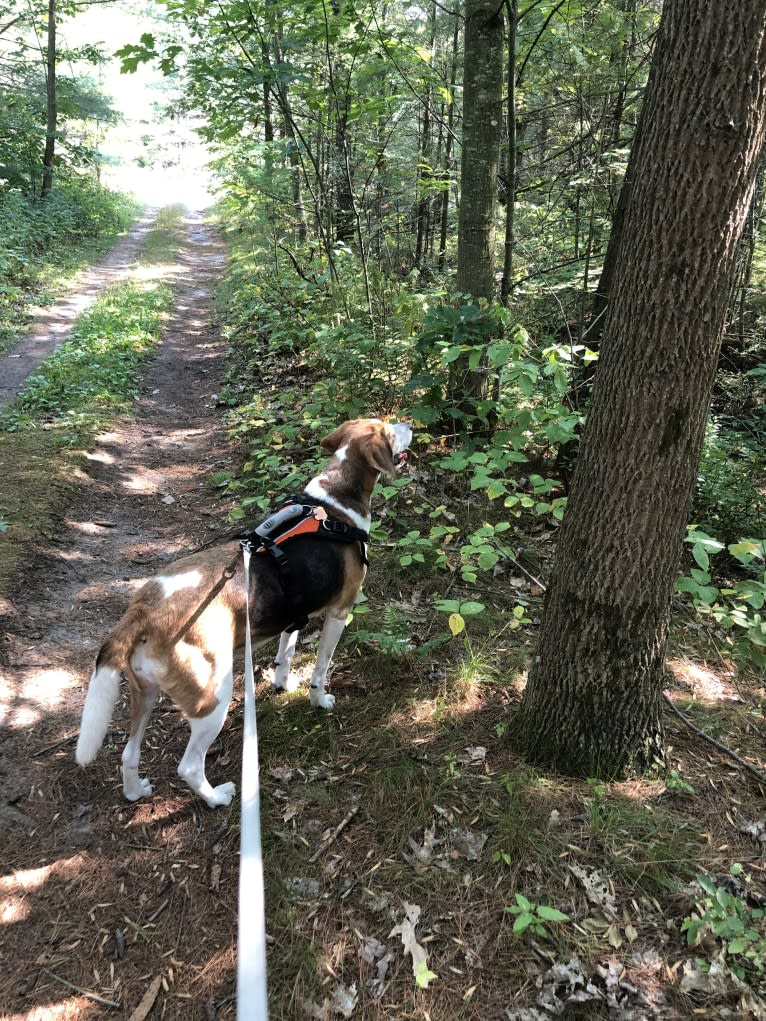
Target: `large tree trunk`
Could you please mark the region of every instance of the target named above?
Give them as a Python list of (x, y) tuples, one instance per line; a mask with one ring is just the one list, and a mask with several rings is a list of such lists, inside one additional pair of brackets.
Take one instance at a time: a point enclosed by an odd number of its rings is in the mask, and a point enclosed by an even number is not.
[(753, 192), (758, 155), (764, 142), (766, 113), (766, 7), (761, 0), (741, 0), (736, 4), (711, 4), (706, 0), (666, 0), (639, 131), (628, 174), (632, 186), (590, 413), (561, 534), (537, 652), (519, 713), (512, 723), (512, 734), (529, 759), (573, 775), (615, 777), (642, 770), (663, 758), (661, 695), (671, 599), (700, 453), (738, 243)]

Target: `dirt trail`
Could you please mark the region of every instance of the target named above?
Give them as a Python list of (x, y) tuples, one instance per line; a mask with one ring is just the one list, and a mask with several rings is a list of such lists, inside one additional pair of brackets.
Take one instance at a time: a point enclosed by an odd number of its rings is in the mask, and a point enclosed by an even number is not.
[[(152, 983), (159, 982), (154, 1009), (140, 1017), (187, 1020), (232, 1017), (234, 941), (236, 932), (236, 844), (225, 831), (228, 811), (213, 813), (186, 792), (174, 769), (186, 740), (186, 724), (165, 705), (153, 719), (148, 751), (151, 775), (165, 796), (131, 806), (120, 798), (119, 759), (126, 719), (124, 706), (117, 709), (110, 737), (95, 764), (85, 772), (75, 766), (72, 752), (84, 687), (102, 638), (123, 611), (128, 592), (162, 564), (212, 536), (223, 515), (206, 483), (210, 471), (226, 460), (226, 449), (214, 403), (223, 370), (224, 346), (212, 322), (211, 285), (223, 269), (224, 248), (196, 213), (186, 219), (188, 237), (180, 261), (176, 308), (154, 361), (146, 368), (135, 420), (119, 424), (99, 437), (56, 537), (44, 540), (28, 576), (11, 593), (11, 614), (0, 640), (0, 702), (5, 718), (0, 747), (0, 910), (4, 936), (0, 946), (0, 1018), (10, 1021), (55, 1021), (131, 1015)], [(208, 761), (209, 775), (237, 779), (237, 761), (217, 766), (215, 747)], [(51, 312), (46, 317), (48, 334), (66, 325)], [(104, 274), (97, 274), (93, 286), (104, 286)]]
[(12, 401), (27, 378), (52, 351), (59, 344), (66, 340), (77, 318), (92, 305), (103, 289), (116, 282), (134, 263), (157, 216), (158, 208), (151, 208), (101, 260), (79, 273), (62, 296), (53, 306), (40, 312), (9, 354), (0, 357), (0, 410)]

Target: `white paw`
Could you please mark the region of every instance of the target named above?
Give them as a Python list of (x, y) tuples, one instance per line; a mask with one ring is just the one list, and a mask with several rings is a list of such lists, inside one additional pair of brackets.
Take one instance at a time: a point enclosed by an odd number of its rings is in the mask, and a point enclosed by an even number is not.
[(145, 778), (137, 778), (129, 783), (124, 781), (123, 792), (125, 798), (130, 801), (135, 801), (140, 799), (153, 793), (153, 787), (150, 781)]
[(335, 703), (335, 698), (333, 695), (321, 692), (317, 689), (311, 688), (309, 693), (310, 695), (310, 705), (315, 708), (332, 709)]
[(236, 785), (230, 781), (212, 788), (211, 794), (205, 798), (208, 805), (212, 808), (224, 806), (228, 806), (231, 802), (236, 791)]

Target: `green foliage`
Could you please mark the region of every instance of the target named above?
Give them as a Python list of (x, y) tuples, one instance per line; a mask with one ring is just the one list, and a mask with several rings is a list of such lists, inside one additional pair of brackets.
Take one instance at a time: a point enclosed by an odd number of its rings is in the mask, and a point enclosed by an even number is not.
[[(699, 874), (696, 879), (703, 892), (702, 898), (696, 903), (694, 911), (684, 919), (681, 929), (686, 933), (689, 946), (696, 947), (702, 946), (709, 937), (723, 948), (730, 968), (740, 979), (744, 979), (750, 974), (754, 974), (761, 980), (766, 979), (766, 908), (761, 904), (756, 907), (751, 906), (742, 896), (732, 893), (709, 876)], [(731, 871), (736, 883), (743, 872), (741, 865), (733, 865)]]
[(739, 430), (735, 421), (726, 421), (719, 417), (708, 422), (691, 517), (703, 530), (710, 531), (725, 543), (733, 543), (742, 534), (757, 534), (766, 521), (766, 500), (764, 496), (766, 476), (762, 438), (752, 437)]
[[(390, 604), (383, 606), (380, 631), (367, 628), (358, 628), (350, 632), (351, 640), (360, 645), (367, 645), (378, 650), (385, 656), (402, 657), (412, 652), (413, 648), (410, 621), (403, 612)], [(367, 613), (368, 607), (363, 603), (354, 608), (354, 618)]]
[[(763, 612), (766, 601), (766, 539), (745, 538), (727, 546), (695, 527), (690, 525), (685, 541), (690, 547), (695, 566), (690, 566), (687, 573), (677, 580), (675, 589), (689, 595), (696, 609), (712, 619), (723, 633), (723, 638), (735, 657), (744, 662), (750, 662), (761, 668), (766, 667), (766, 617)], [(713, 578), (711, 558), (721, 554), (725, 548), (728, 552), (729, 562), (724, 569), (729, 577)]]
[(136, 213), (134, 202), (84, 180), (78, 182), (64, 183), (43, 201), (26, 197), (18, 191), (4, 194), (0, 203), (0, 228), (4, 241), (0, 256), (0, 344), (18, 329), (20, 310), (33, 294), (39, 294), (55, 283), (55, 274), (69, 271), (112, 242), (117, 234), (126, 229)]
[(172, 302), (172, 289), (167, 285), (147, 282), (140, 284), (127, 283), (110, 288), (79, 320), (69, 339), (58, 347), (37, 373), (29, 378), (17, 400), (0, 418), (0, 423), (7, 432), (44, 422), (66, 429), (74, 441), (84, 429), (124, 406), (137, 392), (137, 369), (157, 341), (163, 314)]
[(687, 781), (683, 777), (677, 770), (671, 770), (669, 775), (666, 780), (666, 786), (667, 790), (676, 793), (693, 795), (695, 791), (694, 787)]
[[(7, 18), (0, 13), (3, 43), (0, 65), (0, 197), (9, 189), (17, 190), (29, 198), (39, 194), (43, 171), (43, 156), (46, 139), (47, 81), (45, 45), (38, 33), (45, 32), (45, 20), (39, 21), (40, 8), (22, 4), (16, 12), (6, 11)], [(98, 146), (106, 126), (119, 120), (111, 100), (89, 73), (92, 66), (102, 64), (104, 59), (98, 46), (89, 44), (76, 48), (62, 48), (60, 35), (57, 46), (55, 168), (56, 181), (69, 181), (91, 172), (98, 163)], [(58, 25), (73, 9), (60, 4), (57, 13)]]
[(569, 916), (555, 908), (542, 904), (536, 904), (530, 901), (520, 893), (516, 892), (515, 896), (516, 904), (504, 908), (506, 912), (515, 916), (512, 932), (518, 936), (526, 932), (538, 937), (547, 939), (551, 937), (544, 924), (568, 922)]

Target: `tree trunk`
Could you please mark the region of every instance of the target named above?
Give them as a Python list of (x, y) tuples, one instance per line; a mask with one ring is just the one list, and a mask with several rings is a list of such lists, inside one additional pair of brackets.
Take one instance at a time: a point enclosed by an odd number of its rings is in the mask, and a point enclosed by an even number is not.
[(494, 0), (466, 0), (463, 106), (463, 132), (461, 166), (461, 198), (458, 229), (457, 290), (473, 297), (491, 299), (494, 291), (495, 237), (495, 215), (497, 196), (497, 171), (500, 143), (502, 107), (503, 56), (503, 6)]
[[(461, 193), (458, 222), (458, 244), (456, 290), (475, 299), (492, 299), (494, 292), (495, 240), (495, 220), (502, 112), (503, 54), (503, 5), (493, 0), (467, 0), (465, 18), (462, 155), (461, 160)], [(486, 372), (469, 368), (467, 356), (450, 363), (447, 400), (466, 417), (466, 427), (469, 431), (473, 403), (486, 395)]]
[(506, 210), (503, 272), (501, 284), (501, 300), (507, 304), (512, 292), (514, 232), (515, 226), (515, 207), (517, 168), (516, 105), (516, 45), (518, 21), (517, 0), (510, 0), (508, 7), (508, 66), (506, 91), (508, 108), (507, 115), (507, 125), (508, 161), (506, 181)]
[(700, 453), (738, 243), (753, 193), (758, 156), (766, 133), (766, 9), (761, 0), (741, 0), (735, 5), (711, 4), (706, 0), (665, 0), (638, 138), (627, 173), (632, 184), (590, 413), (561, 534), (537, 652), (520, 709), (510, 728), (514, 739), (530, 760), (572, 775), (617, 777), (643, 770), (664, 757), (661, 695), (671, 599)]
[(46, 135), (43, 162), (43, 176), (41, 188), (41, 198), (45, 198), (52, 190), (54, 174), (55, 144), (57, 125), (56, 47), (56, 0), (49, 0), (48, 5), (46, 78), (46, 99), (47, 103), (46, 120)]
[[(432, 153), (432, 118), (431, 114), (432, 94), (430, 76), (427, 81), (423, 104), (420, 138), (420, 152), (417, 176), (417, 194), (415, 263), (416, 267), (422, 267), (427, 250), (432, 200), (432, 180), (433, 176)], [(429, 64), (433, 65), (435, 54), (436, 16), (436, 7), (433, 2), (430, 7), (429, 18), (430, 37), (429, 42)]]
[(438, 266), (440, 273), (445, 269), (448, 229), (450, 185), (453, 177), (452, 145), (453, 141), (454, 107), (454, 98), (456, 90), (459, 29), (458, 19), (455, 18), (451, 59), (450, 82), (450, 94), (453, 98), (448, 107), (444, 165), (445, 184), (440, 211), (440, 235), (438, 261)]

